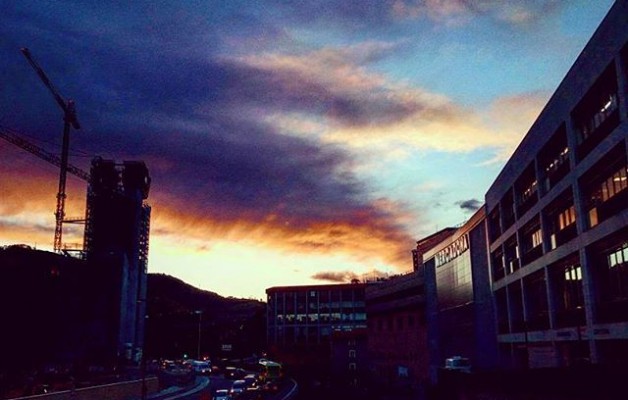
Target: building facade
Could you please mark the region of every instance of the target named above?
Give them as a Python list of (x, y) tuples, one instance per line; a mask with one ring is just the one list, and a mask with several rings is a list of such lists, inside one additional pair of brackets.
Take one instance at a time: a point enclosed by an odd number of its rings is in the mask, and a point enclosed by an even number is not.
[[(332, 357), (332, 343), (335, 332), (337, 337), (348, 337), (351, 332), (364, 331), (367, 326), (365, 303), (365, 283), (297, 286), (274, 287), (267, 289), (267, 338), (269, 350), (272, 356), (296, 369), (311, 368), (329, 376), (334, 363), (345, 363), (344, 359), (334, 361)], [(343, 332), (345, 336), (337, 334)]]
[(366, 288), (366, 307), (368, 318), (368, 341), (369, 367), (372, 382), (383, 387), (414, 390), (426, 380), (428, 368), (427, 339), (427, 332), (424, 302), (424, 293), (422, 271), (417, 270), (407, 274), (392, 277), (378, 282)]
[(118, 358), (137, 363), (141, 359), (144, 340), (150, 219), (151, 208), (146, 202), (150, 187), (150, 177), (146, 165), (140, 161), (126, 161), (119, 163), (97, 157), (92, 162), (86, 208), (86, 224), (84, 236), (84, 246), (85, 258), (93, 265), (100, 265), (111, 270), (112, 283), (108, 301), (115, 303), (115, 323), (110, 325), (111, 341), (118, 350)]
[(490, 276), (495, 305), (499, 347), (503, 365), (509, 367), (544, 367), (569, 366), (581, 362), (602, 363), (625, 362), (628, 352), (628, 31), (628, 2), (617, 1), (561, 83), (529, 131), (486, 194)]
[(484, 208), (480, 208), (466, 223), (424, 254), (424, 272), (428, 337), (430, 381), (434, 384), (438, 379), (438, 372), (445, 364), (445, 358), (456, 356), (468, 358), (476, 371), (494, 369), (498, 364), (496, 337), (486, 247), (486, 229)]

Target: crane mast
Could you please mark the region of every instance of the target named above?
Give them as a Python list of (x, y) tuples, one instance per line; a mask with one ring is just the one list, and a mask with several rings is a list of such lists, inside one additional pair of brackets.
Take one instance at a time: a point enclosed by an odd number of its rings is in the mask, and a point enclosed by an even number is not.
[(62, 228), (65, 215), (65, 203), (66, 195), (65, 191), (68, 166), (69, 140), (70, 132), (70, 128), (80, 129), (80, 125), (77, 118), (74, 102), (71, 100), (65, 100), (59, 93), (40, 66), (36, 62), (32, 57), (30, 51), (26, 48), (22, 48), (21, 51), (24, 56), (53, 96), (55, 100), (63, 111), (64, 115), (64, 125), (62, 147), (60, 162), (60, 173), (55, 216), (56, 220), (55, 229), (54, 243), (53, 247), (55, 252), (61, 252), (62, 248)]

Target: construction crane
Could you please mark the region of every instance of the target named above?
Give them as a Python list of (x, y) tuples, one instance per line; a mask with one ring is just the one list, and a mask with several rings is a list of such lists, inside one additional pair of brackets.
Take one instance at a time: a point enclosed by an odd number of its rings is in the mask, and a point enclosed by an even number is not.
[[(52, 164), (58, 167), (60, 167), (62, 163), (60, 157), (30, 142), (23, 138), (24, 134), (17, 132), (14, 130), (0, 125), (0, 138), (1, 138), (33, 154), (39, 158)], [(68, 163), (67, 166), (67, 172), (89, 183), (90, 181), (90, 174), (80, 168)], [(64, 223), (85, 224), (85, 217), (79, 217), (75, 218), (64, 218)], [(61, 251), (67, 254), (68, 251), (73, 251), (78, 250), (64, 247)]]
[(65, 215), (65, 201), (66, 195), (65, 190), (68, 167), (69, 140), (70, 128), (81, 129), (76, 114), (75, 105), (73, 100), (65, 100), (59, 93), (40, 66), (33, 59), (30, 52), (27, 48), (21, 48), (22, 53), (38, 75), (44, 84), (49, 90), (57, 103), (61, 108), (64, 114), (64, 126), (62, 148), (60, 162), (60, 171), (59, 184), (57, 196), (57, 204), (55, 214), (56, 219), (55, 230), (54, 243), (53, 247), (55, 252), (61, 252), (62, 248), (62, 227)]
[[(18, 132), (12, 129), (0, 125), (0, 138), (5, 140), (56, 166), (60, 167), (62, 163), (60, 157), (32, 143), (23, 138), (24, 134)], [(83, 180), (89, 182), (90, 178), (90, 174), (80, 168), (68, 163), (67, 166), (67, 172), (70, 173)]]

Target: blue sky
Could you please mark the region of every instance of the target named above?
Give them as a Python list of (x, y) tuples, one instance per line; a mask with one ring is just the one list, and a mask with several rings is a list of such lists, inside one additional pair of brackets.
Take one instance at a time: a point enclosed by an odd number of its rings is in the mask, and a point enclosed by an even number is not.
[[(23, 133), (30, 141), (57, 153), (62, 131), (61, 113), (18, 49), (27, 46), (63, 95), (76, 101), (82, 129), (72, 134), (72, 163), (87, 170), (93, 155), (119, 160), (144, 159), (153, 177), (150, 200), (153, 210), (149, 271), (172, 274), (191, 284), (227, 296), (261, 298), (270, 286), (322, 283), (411, 270), (410, 252), (417, 240), (441, 228), (462, 223), (483, 200), (484, 194), (611, 6), (612, 1), (508, 0), (344, 0), (270, 1), (95, 2), (39, 1), (4, 2), (0, 7), (0, 125)], [(0, 141), (0, 244), (25, 243), (49, 250), (52, 246), (57, 169), (8, 143)], [(85, 188), (81, 181), (69, 181), (66, 215), (84, 214)], [(66, 241), (81, 241), (80, 228), (64, 231)]]

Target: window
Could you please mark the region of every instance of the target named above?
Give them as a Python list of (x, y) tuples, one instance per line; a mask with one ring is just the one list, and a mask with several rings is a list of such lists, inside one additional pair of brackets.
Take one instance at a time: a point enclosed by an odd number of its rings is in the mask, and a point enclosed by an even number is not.
[(624, 242), (622, 245), (610, 251), (607, 255), (607, 261), (609, 278), (610, 294), (613, 300), (628, 300), (628, 242)]
[(534, 330), (545, 329), (549, 329), (549, 316), (546, 285), (545, 270), (540, 270), (527, 276), (523, 281), (525, 293), (527, 319), (527, 329)]
[(628, 205), (628, 164), (626, 157), (626, 149), (622, 141), (612, 149), (580, 178), (580, 185), (585, 203), (586, 211), (590, 228), (610, 218), (624, 210)]
[(615, 63), (611, 62), (609, 65), (583, 97), (577, 106), (573, 109), (571, 114), (577, 133), (577, 138), (578, 144), (576, 150), (577, 159), (581, 160), (619, 125), (620, 121), (619, 108), (618, 87)]
[(356, 358), (356, 350), (352, 350), (354, 349), (350, 350), (349, 351), (349, 358)]
[(587, 120), (583, 121), (580, 127), (582, 141), (586, 140), (589, 137), (610, 117), (612, 113), (618, 109), (617, 93), (610, 93), (603, 98), (599, 107), (595, 113)]
[(608, 265), (611, 269), (619, 266), (622, 264), (628, 263), (628, 241), (620, 247), (614, 251), (608, 254)]
[[(628, 318), (628, 241), (626, 241), (626, 231), (619, 235), (620, 241), (615, 245), (601, 250), (599, 260), (602, 268), (598, 269), (598, 278), (600, 281), (600, 288), (599, 293), (601, 297), (598, 310), (598, 317), (600, 322), (609, 322), (626, 321)], [(605, 247), (608, 246), (605, 242), (600, 244)]]
[(536, 176), (535, 167), (534, 163), (530, 163), (528, 166), (517, 179), (514, 186), (516, 195), (516, 205), (517, 217), (519, 218), (529, 210), (538, 200), (538, 182)]
[(570, 206), (570, 207), (559, 213), (558, 218), (558, 222), (559, 230), (562, 230), (574, 223), (576, 219), (575, 208), (574, 204)]
[(567, 260), (549, 268), (552, 278), (552, 284), (554, 288), (554, 292), (556, 308), (556, 326), (560, 328), (570, 326), (582, 325), (585, 321), (584, 309), (583, 280), (582, 271), (577, 255), (571, 257)]
[(554, 187), (570, 170), (569, 161), (569, 149), (567, 139), (565, 124), (563, 122), (539, 153), (538, 159), (538, 163), (541, 169), (542, 176), (541, 183), (543, 183), (542, 188), (546, 193)]
[(568, 155), (569, 151), (568, 147), (564, 147), (558, 154), (554, 159), (552, 159), (546, 167), (545, 170), (547, 174), (551, 174), (557, 171), (559, 167), (568, 161), (569, 157)]
[(349, 370), (355, 371), (357, 368), (357, 367), (356, 363), (349, 363)]
[(539, 229), (532, 233), (532, 246), (533, 248), (538, 246), (542, 244), (542, 233), (541, 229)]
[(537, 187), (537, 181), (535, 180), (531, 182), (529, 186), (525, 188), (522, 194), (522, 203), (525, 202), (529, 199), (536, 193)]
[(602, 183), (600, 188), (601, 192), (601, 198), (603, 202), (611, 198), (621, 191), (628, 187), (628, 181), (626, 167), (622, 167), (603, 182)]

